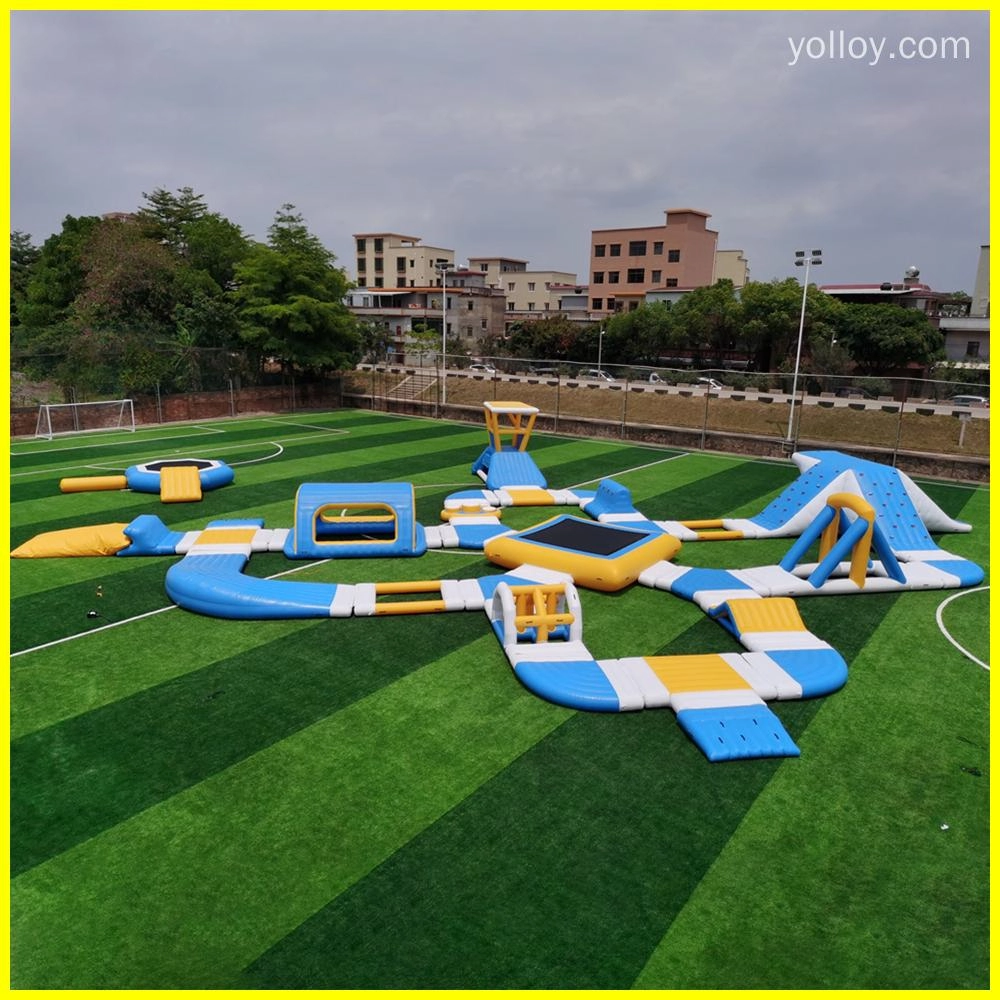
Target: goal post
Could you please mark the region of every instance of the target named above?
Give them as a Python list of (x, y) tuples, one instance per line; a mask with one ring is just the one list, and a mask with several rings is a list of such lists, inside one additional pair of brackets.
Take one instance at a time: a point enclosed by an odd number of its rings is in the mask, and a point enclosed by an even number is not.
[(125, 399), (78, 403), (49, 404), (43, 402), (39, 407), (35, 437), (51, 440), (59, 435), (100, 431), (135, 431), (135, 424), (133, 399)]

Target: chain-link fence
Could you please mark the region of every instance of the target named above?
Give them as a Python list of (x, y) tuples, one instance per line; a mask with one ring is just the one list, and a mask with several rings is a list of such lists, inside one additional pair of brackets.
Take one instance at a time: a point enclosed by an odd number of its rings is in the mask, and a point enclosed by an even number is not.
[(517, 400), (540, 408), (539, 424), (574, 434), (590, 424), (594, 433), (713, 449), (776, 455), (804, 448), (852, 448), (873, 450), (894, 464), (900, 454), (947, 456), (952, 459), (986, 460), (989, 453), (989, 397), (976, 371), (969, 382), (900, 378), (869, 378), (800, 371), (797, 377), (792, 373), (754, 373), (728, 369), (712, 370), (595, 366), (494, 358), (472, 363), (466, 357), (447, 367), (363, 366), (345, 377), (345, 402), (376, 409), (471, 418), (463, 409), (475, 410), (488, 400)]

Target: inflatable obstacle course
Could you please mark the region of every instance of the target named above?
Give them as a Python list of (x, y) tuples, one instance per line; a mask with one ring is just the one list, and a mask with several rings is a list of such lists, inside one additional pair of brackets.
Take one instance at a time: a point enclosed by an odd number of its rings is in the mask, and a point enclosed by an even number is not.
[(201, 501), (203, 492), (233, 483), (234, 471), (224, 462), (207, 459), (177, 459), (154, 461), (129, 467), (123, 475), (63, 478), (59, 484), (61, 493), (72, 493), (129, 489), (139, 492), (158, 494), (164, 503)]

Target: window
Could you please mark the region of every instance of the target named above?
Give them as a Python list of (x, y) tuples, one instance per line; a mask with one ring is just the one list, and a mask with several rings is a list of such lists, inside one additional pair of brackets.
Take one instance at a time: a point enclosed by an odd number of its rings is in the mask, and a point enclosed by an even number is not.
[(627, 272), (627, 283), (645, 283), (645, 268), (629, 268)]
[(596, 311), (601, 311), (603, 308), (603, 298), (593, 298), (591, 308)]
[(673, 288), (678, 287), (678, 278), (667, 278), (665, 283), (667, 288)]
[(608, 283), (613, 284), (619, 283), (619, 278), (620, 272), (616, 271), (609, 271), (608, 274)]
[(980, 357), (980, 341), (969, 341), (967, 345), (965, 357)]
[(508, 291), (513, 292), (515, 289), (515, 283), (513, 282), (508, 282)]
[(376, 238), (373, 240), (374, 246), (374, 251), (377, 253), (381, 253), (383, 250), (383, 238)]
[(379, 288), (384, 288), (384, 279), (381, 277), (376, 277), (374, 281), (374, 287)]
[(485, 317), (481, 319), (481, 329), (486, 330), (487, 328), (487, 320)]
[(535, 282), (529, 282), (528, 285), (528, 291), (535, 291)]
[(364, 238), (357, 238), (357, 252), (363, 254), (365, 251), (366, 246), (366, 242)]
[(359, 257), (357, 260), (357, 271), (360, 273), (364, 273), (366, 269), (366, 259), (363, 257)]
[(480, 269), (483, 273), (488, 271), (488, 264), (484, 263), (480, 263)]
[(594, 245), (594, 257), (606, 257), (606, 245), (602, 244)]
[(680, 262), (681, 258), (681, 253), (680, 249), (669, 249), (668, 252), (668, 263), (675, 263)]
[(508, 301), (507, 306), (507, 310), (510, 311), (515, 311), (515, 303), (512, 301)]
[(659, 285), (662, 281), (662, 270), (651, 270), (651, 283)]
[(600, 284), (604, 283), (604, 272), (602, 271), (600, 272), (594, 272), (593, 275), (593, 280), (592, 278), (594, 284)]
[(415, 264), (415, 263), (414, 259), (410, 259), (409, 262), (409, 268), (414, 268)]
[(610, 244), (610, 256), (621, 256), (621, 244)]
[(629, 256), (645, 256), (647, 252), (647, 241), (643, 240), (634, 240), (629, 242)]
[(607, 303), (607, 311), (613, 312), (617, 310), (616, 300), (613, 298), (608, 298)]
[(535, 310), (535, 303), (533, 302), (528, 302), (527, 305), (527, 309), (529, 312)]
[(397, 257), (396, 262), (397, 272), (401, 273), (405, 273), (406, 267), (406, 257)]
[(377, 274), (381, 274), (383, 271), (383, 260), (380, 258), (376, 258), (374, 262), (374, 269)]
[(467, 308), (469, 312), (474, 310), (474, 302), (470, 299), (467, 304)]
[(654, 241), (653, 248), (653, 254), (659, 256), (663, 254), (664, 246), (663, 241)]

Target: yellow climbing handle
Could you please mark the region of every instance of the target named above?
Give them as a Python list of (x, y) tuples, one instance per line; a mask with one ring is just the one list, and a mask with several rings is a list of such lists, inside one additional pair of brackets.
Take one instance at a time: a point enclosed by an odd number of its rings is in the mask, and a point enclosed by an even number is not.
[[(849, 577), (859, 588), (864, 586), (874, 530), (875, 514), (874, 508), (863, 498), (855, 494), (843, 492), (830, 495), (827, 500), (827, 506), (838, 512), (843, 509), (851, 510), (866, 523), (867, 529), (852, 548)], [(839, 541), (839, 514), (831, 520), (820, 537), (819, 560), (820, 564)]]

